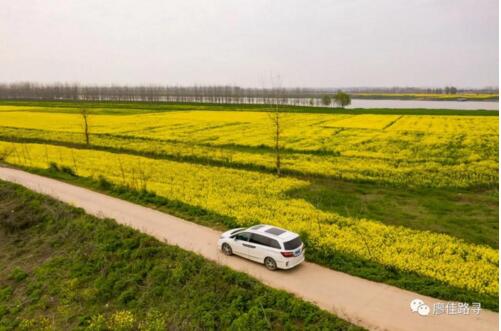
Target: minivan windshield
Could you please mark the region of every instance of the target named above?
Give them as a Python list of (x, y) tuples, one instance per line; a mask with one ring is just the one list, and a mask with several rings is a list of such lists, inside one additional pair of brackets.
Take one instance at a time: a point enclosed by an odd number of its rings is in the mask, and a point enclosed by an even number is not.
[(229, 234), (232, 235), (233, 235), (237, 233), (238, 232), (242, 231), (244, 228), (239, 228), (234, 230)]
[(302, 242), (299, 236), (294, 239), (284, 243), (284, 248), (287, 250), (293, 250), (301, 246), (302, 244)]

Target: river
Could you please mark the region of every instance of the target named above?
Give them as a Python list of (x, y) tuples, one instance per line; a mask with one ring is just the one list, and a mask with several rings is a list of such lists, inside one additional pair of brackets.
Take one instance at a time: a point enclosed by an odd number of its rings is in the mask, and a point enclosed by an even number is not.
[[(439, 101), (417, 100), (405, 100), (363, 99), (352, 99), (351, 104), (348, 108), (364, 108), (375, 109), (380, 108), (429, 109), (446, 109), (469, 110), (499, 110), (499, 101)], [(274, 103), (273, 98), (251, 97), (209, 97), (203, 96), (199, 97), (189, 96), (163, 96), (149, 101), (177, 102), (200, 103), (244, 104), (269, 104)], [(325, 107), (322, 103), (320, 98), (284, 98), (279, 102), (284, 105), (306, 106), (321, 107)], [(333, 102), (329, 107), (337, 107)]]

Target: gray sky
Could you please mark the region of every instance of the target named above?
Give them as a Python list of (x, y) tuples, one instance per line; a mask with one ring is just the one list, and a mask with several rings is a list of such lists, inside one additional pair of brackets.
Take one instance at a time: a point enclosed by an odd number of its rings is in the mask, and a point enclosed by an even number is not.
[(230, 84), (261, 87), (268, 85), (270, 74), (280, 74), (284, 86), (336, 87), (345, 86), (445, 86), (480, 87), (498, 85), (498, 2), (494, 0), (309, 0), (151, 0), (143, 1), (121, 0), (0, 0), (0, 82), (18, 81), (141, 84)]

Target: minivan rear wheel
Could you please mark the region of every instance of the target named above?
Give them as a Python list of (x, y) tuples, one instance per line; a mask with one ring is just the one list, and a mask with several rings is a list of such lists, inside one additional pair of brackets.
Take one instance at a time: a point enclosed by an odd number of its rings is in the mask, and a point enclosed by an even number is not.
[(233, 255), (232, 249), (230, 245), (226, 243), (225, 242), (222, 246), (222, 250), (225, 255), (229, 256)]
[(267, 269), (273, 271), (277, 269), (277, 265), (274, 259), (267, 257), (266, 259), (265, 257), (264, 263)]

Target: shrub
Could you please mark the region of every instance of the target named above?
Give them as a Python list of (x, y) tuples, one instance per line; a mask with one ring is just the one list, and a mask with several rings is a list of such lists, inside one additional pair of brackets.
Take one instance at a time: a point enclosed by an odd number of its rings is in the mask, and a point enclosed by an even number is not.
[(13, 269), (10, 275), (10, 279), (12, 279), (17, 282), (21, 282), (22, 281), (28, 277), (28, 273), (18, 267), (14, 268), (16, 269)]
[(131, 312), (126, 310), (121, 310), (123, 311), (118, 311), (112, 314), (110, 318), (107, 322), (107, 324), (108, 328), (112, 330), (123, 331), (133, 330), (135, 325), (135, 321), (136, 321), (134, 316)]

